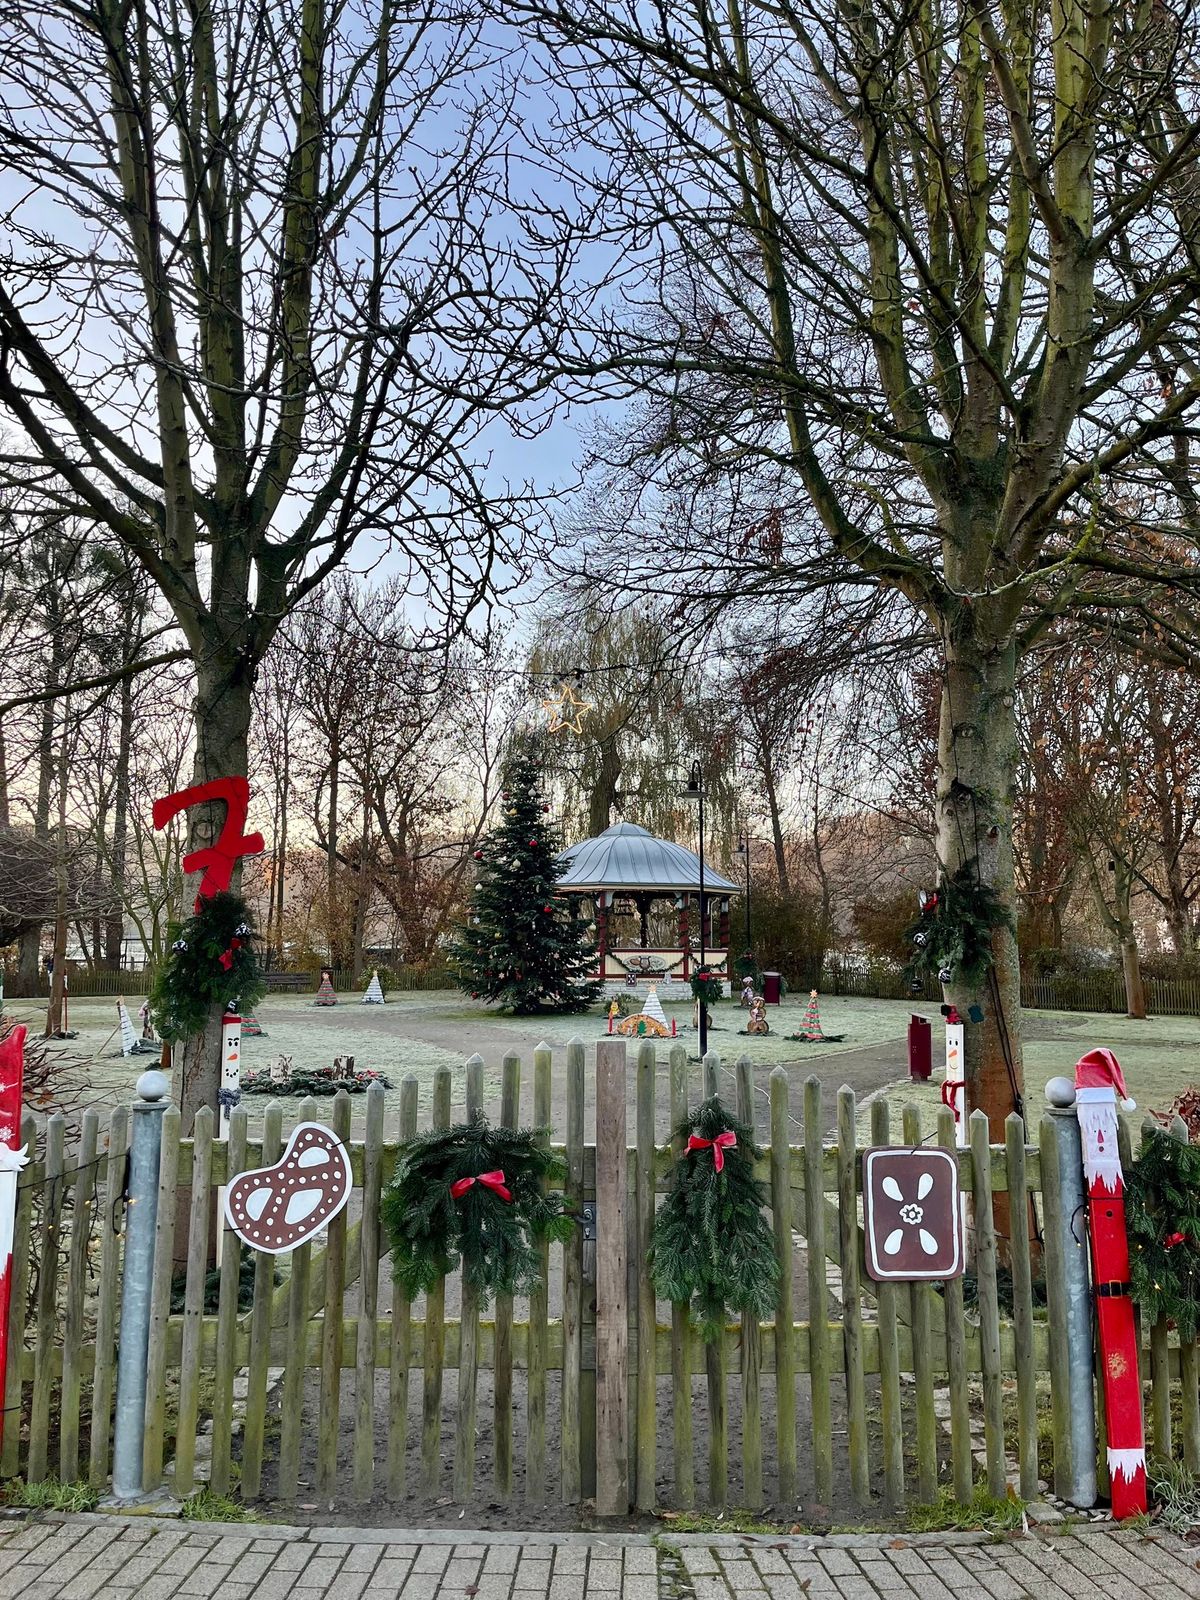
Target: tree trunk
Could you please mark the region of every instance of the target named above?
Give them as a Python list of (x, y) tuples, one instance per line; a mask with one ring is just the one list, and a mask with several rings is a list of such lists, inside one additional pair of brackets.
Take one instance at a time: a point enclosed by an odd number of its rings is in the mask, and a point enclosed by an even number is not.
[[(951, 639), (948, 645), (939, 732), (937, 843), (940, 862), (950, 876), (965, 862), (976, 859), (979, 877), (1012, 912), (1016, 902), (1012, 838), (1017, 739), (1014, 705), (1016, 652), (1011, 643), (985, 648), (971, 639)], [(969, 983), (958, 972), (945, 987), (946, 998), (966, 1019), (973, 1005), (983, 1010), (982, 1024), (967, 1023), (965, 1033), (968, 1110), (982, 1110), (988, 1116), (991, 1142), (1004, 1143), (1004, 1119), (1015, 1109), (1023, 1109), (1023, 1076), (1020, 1031), (1020, 980), (1017, 941), (1013, 927), (1000, 927), (992, 933), (993, 968), (977, 986)]]
[(616, 736), (612, 735), (601, 742), (599, 748), (600, 758), (598, 770), (589, 799), (588, 837), (594, 837), (605, 831), (612, 823), (612, 812), (617, 799), (618, 785), (621, 773), (621, 763)]
[[(215, 648), (197, 661), (197, 686), (194, 708), (196, 745), (191, 783), (200, 784), (224, 776), (248, 776), (248, 752), (253, 672), (240, 658), (222, 660)], [(213, 1007), (205, 1031), (177, 1045), (173, 1053), (175, 1072), (174, 1092), (181, 1109), (181, 1133), (190, 1134), (197, 1109), (208, 1104), (216, 1113), (221, 1061), (221, 1007)], [(224, 824), (226, 807), (217, 802), (192, 808), (188, 813), (188, 851), (212, 844)], [(193, 874), (185, 883), (183, 912), (190, 913), (200, 878)], [(240, 893), (240, 862), (230, 887)]]
[(335, 967), (341, 965), (341, 931), (338, 925), (338, 866), (337, 857), (339, 773), (340, 755), (336, 742), (332, 742), (329, 755), (329, 799), (327, 817), (327, 872), (326, 889), (329, 962)]
[(68, 702), (64, 699), (62, 706), (62, 725), (57, 776), (58, 782), (57, 830), (55, 845), (55, 912), (52, 974), (45, 1037), (51, 1038), (63, 1032), (63, 1000), (66, 977), (66, 953), (68, 922), (68, 908), (67, 793), (69, 738)]
[(36, 997), (39, 991), (41, 968), (41, 943), (42, 923), (27, 926), (20, 936), (18, 948), (18, 992), (27, 997)]
[(1139, 952), (1136, 937), (1131, 930), (1121, 941), (1120, 948), (1128, 1018), (1142, 1020), (1147, 1019), (1147, 1007), (1144, 981), (1141, 973)]
[(771, 827), (773, 849), (780, 891), (785, 897), (791, 893), (790, 877), (787, 860), (786, 847), (774, 771), (768, 760), (761, 768)]
[(112, 970), (119, 970), (123, 950), (124, 908), (125, 904), (132, 745), (134, 736), (133, 693), (132, 678), (123, 679), (121, 688), (119, 745), (115, 778), (112, 847), (112, 886), (114, 897), (114, 907), (106, 923), (105, 944), (106, 965)]
[(8, 828), (10, 823), (9, 790), (7, 768), (7, 750), (3, 722), (0, 720), (0, 828)]

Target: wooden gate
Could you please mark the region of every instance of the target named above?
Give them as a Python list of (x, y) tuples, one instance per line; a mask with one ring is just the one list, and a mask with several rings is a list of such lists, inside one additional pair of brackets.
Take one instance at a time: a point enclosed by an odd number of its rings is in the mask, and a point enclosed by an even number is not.
[[(1014, 1116), (1004, 1146), (989, 1147), (984, 1119), (973, 1119), (971, 1148), (956, 1155), (976, 1215), (974, 1277), (942, 1285), (873, 1285), (864, 1279), (859, 1195), (864, 1145), (921, 1142), (915, 1107), (894, 1127), (884, 1098), (871, 1103), (868, 1138), (850, 1089), (836, 1093), (836, 1139), (826, 1143), (822, 1082), (811, 1076), (793, 1105), (784, 1068), (757, 1087), (747, 1059), (728, 1072), (713, 1055), (700, 1068), (678, 1045), (664, 1064), (644, 1042), (631, 1069), (634, 1138), (625, 1152), (624, 1234), (591, 1222), (597, 1199), (597, 1146), (585, 1137), (589, 1102), (584, 1045), (568, 1046), (562, 1097), (568, 1201), (586, 1222), (567, 1246), (545, 1247), (541, 1285), (528, 1301), (481, 1308), (456, 1275), (415, 1305), (394, 1294), (380, 1227), (380, 1200), (402, 1142), (422, 1123), (451, 1124), (453, 1075), (440, 1068), (423, 1109), (416, 1078), (405, 1078), (391, 1123), (379, 1085), (356, 1105), (343, 1092), (329, 1106), (331, 1128), (351, 1146), (355, 1194), (323, 1238), (281, 1259), (245, 1250), (226, 1232), (219, 1270), (208, 1273), (212, 1190), (243, 1170), (276, 1161), (283, 1145), (283, 1107), (272, 1102), (253, 1127), (244, 1105), (233, 1112), (228, 1142), (215, 1139), (207, 1111), (183, 1141), (173, 1107), (164, 1116), (146, 1415), (145, 1480), (184, 1498), (199, 1485), (280, 1506), (376, 1504), (409, 1521), (439, 1505), (579, 1503), (595, 1494), (597, 1480), (626, 1485), (634, 1508), (742, 1505), (818, 1516), (933, 1499), (944, 1485), (965, 1501), (981, 1478), (997, 1496), (1012, 1482), (1026, 1499), (1039, 1491), (1039, 1409), (1051, 1416), (1054, 1475), (1069, 1477), (1065, 1310), (1053, 1247), (1058, 1191), (1049, 1121), (1031, 1147)], [(65, 1122), (52, 1116), (39, 1142), (32, 1116), (22, 1134), (39, 1156), (21, 1176), (14, 1256), (14, 1306), (28, 1311), (23, 1346), (9, 1368), (0, 1472), (105, 1485), (109, 1476), (129, 1115), (120, 1109), (102, 1136), (95, 1112), (85, 1114), (77, 1149), (64, 1153)], [(656, 1203), (676, 1158), (668, 1133), (699, 1098), (718, 1090), (757, 1131), (780, 1271), (779, 1309), (770, 1323), (747, 1318), (704, 1347), (678, 1309), (655, 1302), (646, 1253)], [(1157, 1454), (1172, 1456), (1170, 1384), (1183, 1380), (1183, 1459), (1200, 1471), (1196, 1353), (1160, 1327), (1150, 1331), (1145, 1358)], [(991, 1223), (994, 1191), (1031, 1192), (1048, 1225), (1044, 1302), (1021, 1229), (1002, 1273)], [(501, 1120), (551, 1124), (552, 1054), (541, 1048), (524, 1087), (519, 1057), (505, 1058), (498, 1091)], [(597, 1408), (596, 1278), (610, 1286), (600, 1330), (627, 1332), (627, 1386), (617, 1340)], [(188, 1248), (182, 1279), (172, 1268), (178, 1190), (186, 1184)], [(484, 1066), (475, 1057), (465, 1070), (464, 1109), (484, 1103)], [(623, 1073), (623, 1043), (604, 1042), (608, 1073)], [(943, 1111), (935, 1137), (954, 1149), (952, 1116)], [(322, 1121), (317, 1103), (303, 1101), (297, 1118)], [(627, 1413), (613, 1416), (613, 1396), (627, 1397)]]

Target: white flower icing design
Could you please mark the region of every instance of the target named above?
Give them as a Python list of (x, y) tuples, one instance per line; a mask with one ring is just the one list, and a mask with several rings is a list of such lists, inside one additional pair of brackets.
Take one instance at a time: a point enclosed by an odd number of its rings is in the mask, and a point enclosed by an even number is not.
[[(938, 1252), (939, 1242), (931, 1232), (921, 1225), (924, 1218), (924, 1208), (919, 1202), (926, 1199), (934, 1187), (933, 1173), (925, 1172), (919, 1175), (915, 1200), (906, 1201), (900, 1186), (893, 1176), (885, 1176), (882, 1182), (882, 1190), (888, 1198), (900, 1204), (899, 1216), (905, 1227), (917, 1228), (919, 1241), (924, 1254), (932, 1256)], [(904, 1227), (897, 1227), (889, 1233), (883, 1243), (883, 1250), (886, 1255), (894, 1256), (899, 1253), (904, 1237)]]

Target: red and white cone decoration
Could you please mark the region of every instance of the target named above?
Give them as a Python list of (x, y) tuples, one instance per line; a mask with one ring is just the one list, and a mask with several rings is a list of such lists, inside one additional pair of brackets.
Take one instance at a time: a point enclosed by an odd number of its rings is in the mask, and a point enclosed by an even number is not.
[(1134, 1102), (1128, 1097), (1122, 1070), (1111, 1050), (1096, 1049), (1083, 1056), (1076, 1066), (1076, 1104), (1081, 1133), (1084, 1172), (1088, 1187), (1093, 1289), (1095, 1298), (1108, 1435), (1107, 1455), (1113, 1516), (1120, 1521), (1146, 1512), (1147, 1506), (1144, 1433), (1136, 1328), (1131, 1293), (1129, 1252), (1125, 1216), (1123, 1177), (1118, 1141), (1118, 1098), (1123, 1109), (1134, 1110)]
[(313, 1004), (323, 1006), (337, 1005), (337, 1000), (328, 971), (324, 971), (321, 978), (321, 982)]
[(25, 1027), (17, 1024), (0, 1042), (0, 1439), (3, 1435), (2, 1398), (6, 1391), (6, 1376), (9, 1342), (12, 1256), (19, 1171), (30, 1161), (25, 1146), (19, 1145), (23, 1082)]

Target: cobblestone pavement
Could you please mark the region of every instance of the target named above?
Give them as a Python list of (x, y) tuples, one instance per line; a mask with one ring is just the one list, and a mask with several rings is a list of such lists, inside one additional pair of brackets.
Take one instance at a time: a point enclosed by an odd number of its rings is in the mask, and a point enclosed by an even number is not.
[(1200, 1600), (1200, 1565), (1196, 1550), (1168, 1537), (1145, 1538), (1132, 1532), (1095, 1529), (990, 1545), (952, 1537), (907, 1541), (874, 1536), (821, 1540), (689, 1536), (656, 1545), (640, 1536), (412, 1534), (406, 1543), (396, 1530), (307, 1529), (191, 1524), (100, 1516), (79, 1516), (0, 1524), (0, 1597), (24, 1600), (171, 1600), (175, 1597), (214, 1597), (223, 1600), (443, 1600), (656, 1600), (799, 1600), (826, 1595), (833, 1600), (973, 1600), (1083, 1600), (1094, 1595), (1119, 1600)]

